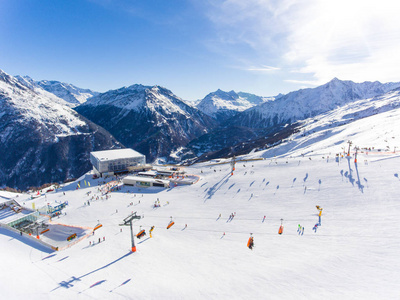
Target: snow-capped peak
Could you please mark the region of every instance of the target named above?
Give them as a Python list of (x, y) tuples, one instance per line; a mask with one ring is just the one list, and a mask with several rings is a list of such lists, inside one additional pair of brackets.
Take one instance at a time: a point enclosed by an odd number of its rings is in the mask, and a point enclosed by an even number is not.
[(388, 92), (396, 88), (400, 87), (400, 83), (387, 83), (383, 84), (377, 81), (371, 82), (355, 83), (351, 81), (343, 81), (336, 78), (320, 87), (304, 89), (281, 96), (274, 101), (268, 102), (252, 108), (240, 115), (237, 121), (243, 126), (246, 126), (259, 128), (272, 126), (275, 124), (290, 123), (317, 115), (358, 100), (371, 98)]
[(147, 86), (139, 84), (135, 84), (128, 87), (124, 87), (116, 90), (112, 90), (98, 95), (88, 100), (83, 106), (92, 106), (109, 105), (121, 108), (126, 111), (133, 110), (137, 111), (145, 107), (151, 110), (158, 110), (163, 109), (164, 111), (169, 113), (178, 112), (182, 114), (186, 114), (186, 104), (178, 97), (173, 94), (170, 90), (156, 85), (152, 86)]
[(241, 112), (266, 101), (271, 100), (270, 98), (266, 98), (258, 96), (248, 93), (241, 92), (237, 93), (233, 90), (228, 92), (223, 91), (219, 89), (217, 91), (210, 93), (202, 100), (201, 100), (197, 106), (198, 109), (212, 117), (217, 118), (222, 116), (222, 118), (227, 118), (238, 112)]
[[(2, 71), (0, 72), (0, 102), (2, 103), (0, 112), (1, 116), (17, 111), (28, 122), (34, 121), (44, 125), (48, 130), (54, 134), (60, 134), (64, 135), (75, 134), (77, 131), (72, 129), (86, 124), (79, 119), (74, 111), (67, 106), (67, 102), (44, 90), (37, 86), (35, 86), (30, 82), (29, 77), (14, 77)], [(2, 142), (6, 137), (4, 134), (1, 137)]]

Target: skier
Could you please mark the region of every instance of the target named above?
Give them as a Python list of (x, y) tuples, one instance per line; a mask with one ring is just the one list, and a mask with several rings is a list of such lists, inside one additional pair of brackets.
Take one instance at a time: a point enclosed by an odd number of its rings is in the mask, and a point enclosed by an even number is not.
[(149, 231), (150, 238), (152, 238), (152, 231), (154, 230), (154, 226), (152, 226)]
[(313, 228), (313, 229), (315, 232), (316, 234), (319, 224), (320, 223), (316, 223)]
[(299, 223), (298, 225), (298, 230), (297, 231), (300, 236), (302, 229), (302, 227)]
[(321, 220), (322, 212), (322, 208), (319, 209), (319, 215), (318, 213), (319, 219), (319, 227), (321, 224)]

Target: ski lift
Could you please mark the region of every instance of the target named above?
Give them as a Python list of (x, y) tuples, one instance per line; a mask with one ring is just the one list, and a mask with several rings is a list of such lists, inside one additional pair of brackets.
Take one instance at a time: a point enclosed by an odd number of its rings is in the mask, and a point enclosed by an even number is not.
[(283, 228), (284, 228), (282, 223), (283, 221), (283, 219), (281, 219), (281, 224), (279, 228), (278, 233), (279, 234), (281, 235), (283, 232)]
[(94, 231), (102, 227), (102, 225), (103, 224), (99, 223), (94, 227), (93, 231)]
[(254, 240), (251, 232), (250, 235), (247, 245), (248, 248), (252, 250), (252, 249), (254, 246)]
[(141, 227), (143, 226), (140, 226), (140, 230), (136, 236), (138, 239), (139, 239), (146, 235), (146, 233), (144, 229), (142, 231)]
[(171, 220), (168, 225), (167, 228), (167, 229), (171, 228), (174, 224), (174, 221), (172, 219), (172, 215), (171, 218), (170, 216)]

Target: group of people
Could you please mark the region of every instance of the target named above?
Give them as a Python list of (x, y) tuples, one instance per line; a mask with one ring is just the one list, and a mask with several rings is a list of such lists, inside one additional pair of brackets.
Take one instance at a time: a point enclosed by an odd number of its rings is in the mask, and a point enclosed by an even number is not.
[[(318, 211), (318, 222), (314, 225), (313, 229), (316, 234), (316, 232), (319, 226), (321, 226), (321, 223), (322, 209), (323, 208), (317, 205), (316, 207)], [(247, 243), (247, 247), (252, 250), (254, 246), (254, 239), (252, 235), (252, 233)], [(304, 233), (304, 226), (301, 226), (301, 224), (298, 224), (298, 228), (297, 231), (298, 235), (303, 235)], [(282, 227), (283, 229), (283, 225), (281, 224), (279, 232), (279, 234), (282, 234), (281, 229)], [(264, 222), (266, 217), (265, 215), (262, 222)], [(225, 233), (224, 234), (225, 236)]]
[(227, 221), (228, 222), (232, 221), (235, 216), (236, 216), (236, 212), (232, 213), (231, 213)]

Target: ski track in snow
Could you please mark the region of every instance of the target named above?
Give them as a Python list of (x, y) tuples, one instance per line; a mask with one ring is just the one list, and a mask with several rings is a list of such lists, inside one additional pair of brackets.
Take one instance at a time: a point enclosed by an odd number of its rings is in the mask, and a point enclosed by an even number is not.
[[(89, 174), (79, 180), (91, 181), (91, 187), (85, 186), (75, 190), (77, 183), (71, 183), (58, 192), (32, 200), (23, 195), (19, 197), (29, 208), (34, 201), (37, 207), (47, 201), (59, 201), (68, 200), (70, 204), (57, 222), (67, 224), (94, 227), (99, 220), (103, 226), (86, 239), (65, 250), (49, 254), (30, 246), (16, 236), (0, 235), (2, 254), (2, 270), (0, 277), (0, 287), (5, 298), (12, 299), (26, 298), (35, 299), (100, 299), (249, 299), (338, 299), (394, 299), (398, 297), (398, 283), (400, 279), (400, 257), (398, 253), (400, 237), (398, 190), (400, 186), (399, 173), (399, 156), (382, 154), (375, 156), (359, 154), (360, 163), (354, 164), (354, 157), (327, 160), (315, 155), (311, 161), (308, 157), (278, 158), (255, 161), (251, 164), (236, 163), (236, 171), (231, 176), (229, 163), (210, 168), (207, 163), (187, 167), (187, 172), (202, 176), (202, 181), (190, 186), (180, 186), (165, 190), (125, 187), (111, 194), (111, 198), (91, 202), (91, 206), (82, 206), (89, 198), (87, 192), (96, 193), (97, 183)], [(133, 210), (145, 218), (133, 222), (134, 234), (139, 231), (140, 226), (147, 231), (154, 225), (153, 238), (136, 240), (137, 253), (130, 253), (130, 228), (118, 226)], [(312, 229), (318, 221), (317, 204), (323, 208), (321, 224), (315, 233)], [(251, 232), (256, 246), (251, 250), (245, 247)], [(152, 206), (158, 197), (162, 206), (154, 211)], [(284, 227), (283, 235), (277, 235), (282, 218)], [(303, 236), (297, 233), (299, 224), (305, 228)], [(165, 229), (172, 217), (175, 224), (169, 230)], [(226, 222), (233, 212), (234, 218)]]

